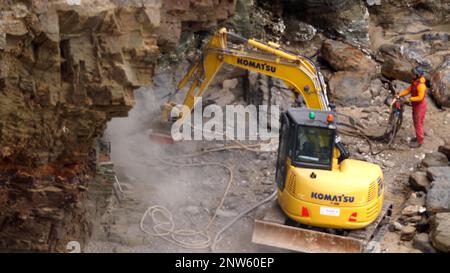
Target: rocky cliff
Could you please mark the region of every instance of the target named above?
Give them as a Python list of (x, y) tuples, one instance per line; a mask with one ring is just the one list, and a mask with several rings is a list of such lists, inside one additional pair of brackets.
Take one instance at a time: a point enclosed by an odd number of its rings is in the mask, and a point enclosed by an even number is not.
[(114, 0), (30, 0), (25, 1), (0, 1), (0, 226), (0, 248), (16, 251), (64, 251), (68, 241), (75, 240), (83, 243), (89, 235), (89, 226), (85, 218), (84, 202), (89, 182), (94, 174), (95, 164), (94, 140), (103, 133), (107, 121), (114, 117), (126, 116), (133, 104), (133, 89), (150, 84), (155, 65), (163, 50), (176, 46), (182, 30), (202, 30), (211, 28), (234, 13), (234, 0), (152, 0), (136, 1)]

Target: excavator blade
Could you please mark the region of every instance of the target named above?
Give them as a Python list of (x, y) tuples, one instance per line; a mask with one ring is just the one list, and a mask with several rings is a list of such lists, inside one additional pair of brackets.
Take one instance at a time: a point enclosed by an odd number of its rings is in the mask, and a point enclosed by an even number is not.
[(392, 213), (392, 204), (388, 202), (384, 202), (382, 210), (378, 218), (370, 225), (364, 229), (348, 231), (347, 235), (343, 236), (317, 230), (295, 226), (286, 225), (287, 218), (275, 200), (266, 207), (265, 214), (263, 220), (255, 220), (253, 233), (252, 242), (259, 244), (281, 248), (299, 252), (316, 253), (352, 253), (371, 252), (376, 251), (369, 245), (379, 242), (387, 229)]
[(267, 221), (255, 220), (252, 242), (259, 244), (271, 246), (295, 251), (311, 253), (361, 253), (364, 249), (364, 242), (360, 240), (332, 234), (296, 227), (289, 226), (282, 224)]

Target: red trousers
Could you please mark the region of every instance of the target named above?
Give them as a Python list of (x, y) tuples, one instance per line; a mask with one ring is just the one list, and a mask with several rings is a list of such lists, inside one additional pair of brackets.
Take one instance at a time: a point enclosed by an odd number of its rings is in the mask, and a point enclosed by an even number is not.
[(421, 144), (423, 143), (424, 137), (424, 131), (423, 126), (425, 118), (426, 110), (426, 103), (425, 98), (424, 100), (418, 103), (412, 103), (413, 111), (413, 120), (416, 134), (417, 142)]

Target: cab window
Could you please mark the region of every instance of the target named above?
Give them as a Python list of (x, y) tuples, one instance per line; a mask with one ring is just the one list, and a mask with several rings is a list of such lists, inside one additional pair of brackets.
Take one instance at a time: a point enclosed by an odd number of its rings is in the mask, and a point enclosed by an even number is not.
[(313, 167), (323, 166), (323, 168), (331, 168), (334, 131), (329, 129), (304, 126), (298, 126), (297, 134), (296, 145), (295, 151), (293, 157), (295, 162), (302, 164), (311, 165), (309, 166)]

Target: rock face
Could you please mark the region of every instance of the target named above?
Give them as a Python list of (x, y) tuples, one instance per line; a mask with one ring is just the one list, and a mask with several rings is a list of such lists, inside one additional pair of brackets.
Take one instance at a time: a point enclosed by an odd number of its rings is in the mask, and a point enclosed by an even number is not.
[(295, 98), (293, 98), (293, 91), (287, 88), (283, 81), (277, 78), (273, 78), (253, 71), (248, 71), (248, 75), (245, 83), (246, 87), (245, 89), (246, 93), (244, 95), (247, 103), (257, 105), (266, 105), (270, 108), (271, 105), (280, 105), (280, 111), (286, 111), (290, 107), (296, 105)]
[(171, 48), (175, 47), (178, 43), (182, 31), (189, 31), (208, 30), (214, 27), (216, 27), (218, 22), (227, 19), (234, 14), (235, 6), (235, 0), (180, 0), (163, 0), (162, 3), (162, 8), (165, 12), (160, 12), (161, 20), (161, 24), (156, 32), (158, 35), (158, 44)]
[(431, 229), (430, 238), (434, 247), (438, 250), (444, 252), (450, 252), (450, 213), (438, 213), (431, 218)]
[[(88, 140), (85, 145), (77, 145), (100, 134), (107, 120), (117, 116), (126, 116), (133, 103), (132, 90), (141, 85), (149, 84), (154, 63), (159, 53), (152, 29), (157, 26), (148, 15), (158, 6), (149, 6), (146, 14), (143, 9), (127, 7), (116, 8), (113, 4), (107, 2), (90, 7), (69, 5), (60, 1), (45, 7), (41, 1), (36, 1), (28, 7), (18, 3), (9, 10), (3, 11), (3, 21), (6, 25), (6, 42), (2, 54), (2, 76), (3, 86), (1, 95), (0, 126), (2, 130), (0, 141), (1, 145), (8, 153), (3, 152), (0, 158), (3, 162), (20, 162), (28, 166), (39, 166), (57, 160), (64, 160), (66, 164), (76, 163), (86, 157), (91, 147)], [(23, 12), (19, 18), (13, 11), (21, 5)], [(24, 31), (17, 32), (17, 28), (8, 28), (12, 24), (22, 26)], [(140, 15), (142, 22), (137, 22)]]
[(450, 107), (450, 58), (446, 58), (448, 59), (431, 75), (431, 93), (437, 104), (444, 107)]
[(0, 249), (23, 251), (64, 251), (68, 241), (77, 240), (82, 244), (86, 239), (89, 230), (84, 214), (83, 202), (86, 197), (86, 187), (94, 174), (95, 164), (94, 141), (103, 131), (107, 121), (114, 117), (126, 116), (133, 104), (133, 90), (137, 87), (150, 84), (157, 59), (166, 46), (175, 46), (182, 30), (202, 30), (213, 26), (233, 13), (234, 1), (155, 0), (139, 1), (109, 0), (85, 1), (45, 1), (0, 1), (0, 217)]
[(363, 0), (343, 0), (339, 1), (329, 0), (284, 0), (284, 13), (295, 15), (299, 18), (303, 18), (317, 27), (325, 30), (332, 35), (343, 37), (347, 40), (353, 42), (366, 45), (369, 41), (368, 31), (369, 27), (369, 14)]
[(290, 41), (299, 42), (305, 42), (309, 41), (313, 39), (317, 32), (317, 31), (313, 26), (303, 22), (301, 22), (294, 20), (289, 20), (286, 24), (286, 29), (285, 34)]

